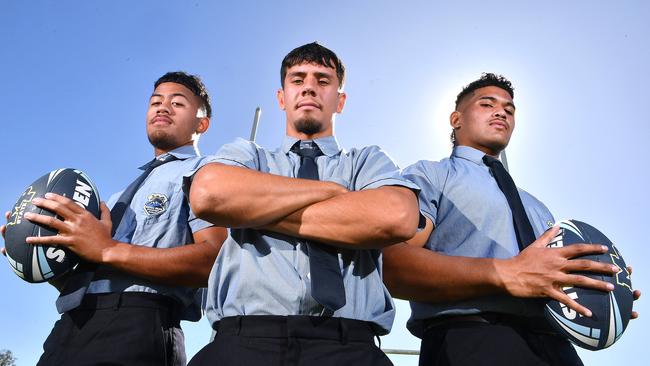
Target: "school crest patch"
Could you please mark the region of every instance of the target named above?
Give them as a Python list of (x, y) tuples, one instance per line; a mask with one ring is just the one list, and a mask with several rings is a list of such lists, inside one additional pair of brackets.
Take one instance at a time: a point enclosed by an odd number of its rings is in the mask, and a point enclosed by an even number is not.
[(159, 215), (166, 211), (168, 204), (168, 198), (166, 195), (158, 193), (153, 193), (148, 196), (145, 204), (144, 205), (144, 209), (145, 213), (149, 216), (154, 216)]

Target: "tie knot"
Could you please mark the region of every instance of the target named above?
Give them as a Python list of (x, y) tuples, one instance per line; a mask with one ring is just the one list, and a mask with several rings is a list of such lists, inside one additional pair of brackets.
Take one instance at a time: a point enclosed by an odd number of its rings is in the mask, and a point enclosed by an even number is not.
[(312, 141), (299, 141), (292, 147), (291, 151), (292, 151), (302, 157), (306, 157), (314, 159), (319, 156), (323, 155), (323, 154), (319, 147)]
[(164, 164), (178, 159), (174, 155), (170, 154), (166, 154), (152, 160), (152, 161), (149, 166), (149, 169), (153, 169)]
[(502, 167), (502, 163), (497, 159), (489, 155), (484, 155), (483, 157), (483, 161), (488, 167), (493, 168), (498, 166)]

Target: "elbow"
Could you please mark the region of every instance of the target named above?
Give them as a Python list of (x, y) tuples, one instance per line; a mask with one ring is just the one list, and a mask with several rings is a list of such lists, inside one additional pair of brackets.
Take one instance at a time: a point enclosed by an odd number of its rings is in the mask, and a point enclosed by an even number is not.
[(216, 208), (223, 207), (224, 196), (223, 196), (224, 190), (219, 188), (219, 170), (220, 166), (217, 164), (208, 164), (197, 171), (193, 179), (189, 193), (189, 200), (190, 206), (193, 212), (197, 217), (218, 225), (218, 220), (219, 214)]
[(413, 215), (406, 213), (395, 214), (397, 215), (393, 222), (389, 223), (390, 227), (386, 231), (387, 240), (393, 243), (397, 243), (406, 241), (412, 238), (416, 234), (417, 230), (417, 215), (415, 218), (411, 218)]
[(417, 232), (419, 217), (419, 213), (415, 194), (409, 190), (409, 191), (389, 201), (391, 214), (386, 216), (384, 225), (386, 238), (389, 242), (396, 243), (406, 241), (412, 238)]

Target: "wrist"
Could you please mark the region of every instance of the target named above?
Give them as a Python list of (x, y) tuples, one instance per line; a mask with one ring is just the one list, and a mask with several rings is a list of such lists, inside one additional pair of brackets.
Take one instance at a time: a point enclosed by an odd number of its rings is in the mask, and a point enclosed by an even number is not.
[(126, 246), (119, 244), (123, 244), (111, 239), (110, 238), (103, 247), (101, 252), (99, 264), (104, 264), (114, 266), (124, 261), (124, 258), (128, 249), (128, 245)]
[(490, 285), (500, 293), (512, 295), (516, 292), (512, 287), (517, 283), (516, 278), (516, 274), (513, 268), (513, 259), (492, 259), (491, 267), (495, 269), (492, 271), (488, 271), (488, 280)]

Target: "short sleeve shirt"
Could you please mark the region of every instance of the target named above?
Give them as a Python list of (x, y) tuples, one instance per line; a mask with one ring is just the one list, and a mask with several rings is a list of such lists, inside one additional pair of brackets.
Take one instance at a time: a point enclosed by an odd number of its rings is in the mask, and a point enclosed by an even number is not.
[[(456, 256), (493, 258), (508, 258), (516, 255), (519, 251), (510, 208), (489, 169), (482, 160), (485, 153), (467, 146), (456, 146), (452, 152), (451, 157), (438, 162), (420, 161), (404, 169), (403, 175), (421, 188), (419, 199), (421, 213), (433, 221), (434, 230), (425, 244), (427, 249), (447, 255)], [(484, 312), (496, 312), (526, 316), (541, 316), (539, 301), (512, 297), (503, 295), (494, 295), (470, 300), (445, 303), (435, 303), (411, 302), (412, 314), (407, 326), (415, 336), (421, 336), (423, 329), (423, 319), (444, 315), (474, 314)], [(553, 217), (544, 204), (522, 189), (517, 189), (537, 238), (555, 223)]]
[[(223, 317), (243, 315), (303, 315), (318, 316), (324, 309), (312, 298), (307, 244), (302, 239), (276, 233), (251, 229), (231, 229), (210, 275), (206, 313), (213, 326)], [(342, 272), (346, 295), (346, 305), (335, 312), (333, 316), (373, 322), (380, 333), (388, 333), (395, 315), (394, 303), (382, 281), (381, 250), (338, 249), (338, 257)], [(324, 154), (316, 159), (320, 180), (334, 182), (354, 191), (377, 188), (390, 185), (407, 187), (417, 192), (417, 186), (402, 178), (396, 165), (380, 148), (373, 146), (348, 151), (341, 149), (334, 136), (313, 140)], [(298, 140), (285, 136), (282, 146), (274, 151), (269, 151), (251, 142), (241, 139), (222, 147), (212, 161), (287, 177), (296, 177), (300, 164), (300, 157), (290, 149)]]
[[(198, 168), (208, 161), (191, 146), (182, 146), (168, 153), (179, 159), (164, 164), (154, 169), (136, 192), (119, 225), (113, 238), (118, 241), (154, 248), (171, 248), (193, 243), (193, 233), (213, 225), (197, 218), (191, 210), (182, 189), (184, 175)], [(99, 266), (93, 280), (88, 289), (88, 293), (127, 292), (138, 292), (157, 293), (169, 296), (180, 302), (184, 307), (181, 319), (190, 320), (197, 320), (202, 316), (200, 310), (202, 290), (192, 288), (161, 285), (105, 266)], [(123, 192), (118, 192), (109, 198), (108, 205), (111, 209)], [(144, 170), (149, 164), (145, 164), (140, 169)]]

